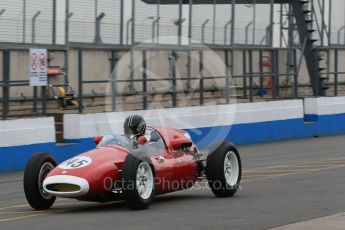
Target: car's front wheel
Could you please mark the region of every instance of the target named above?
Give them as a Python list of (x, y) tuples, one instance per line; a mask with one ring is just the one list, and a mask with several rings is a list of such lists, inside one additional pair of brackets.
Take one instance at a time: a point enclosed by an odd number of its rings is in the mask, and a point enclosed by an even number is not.
[(153, 167), (151, 162), (148, 158), (129, 154), (127, 158), (123, 167), (122, 173), (123, 185), (123, 193), (128, 204), (132, 209), (137, 210), (146, 209), (151, 203), (153, 199), (155, 190), (155, 183), (154, 172)]
[(48, 194), (44, 191), (43, 186), (43, 181), (50, 171), (56, 167), (56, 163), (51, 156), (45, 153), (39, 153), (32, 156), (27, 165), (25, 169), (24, 176), (24, 190), (26, 198), (31, 207), (35, 209), (40, 210), (48, 209), (55, 203), (56, 197)]
[(240, 184), (242, 167), (241, 166), (241, 161), (239, 153), (235, 146), (225, 140), (223, 143), (217, 144), (215, 149), (211, 152), (207, 159), (206, 171), (209, 185), (213, 193), (218, 197), (228, 197), (232, 196), (236, 193), (238, 189)]

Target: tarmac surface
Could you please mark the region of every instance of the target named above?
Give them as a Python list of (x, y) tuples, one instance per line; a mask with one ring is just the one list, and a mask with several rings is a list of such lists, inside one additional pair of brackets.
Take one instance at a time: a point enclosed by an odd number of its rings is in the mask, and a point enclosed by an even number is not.
[(95, 203), (81, 202), (70, 199), (59, 199), (49, 211), (33, 211), (26, 202), (22, 186), (23, 173), (0, 174), (0, 229), (74, 229), (78, 230), (99, 229), (234, 229), (246, 229), (250, 230), (275, 228), (276, 230), (307, 229), (345, 229), (345, 136), (327, 137), (243, 146), (239, 146), (243, 164), (243, 173), (241, 189), (233, 198), (215, 198), (210, 190), (205, 188), (182, 191), (156, 197), (149, 209), (142, 211), (131, 211), (123, 202), (103, 203)]

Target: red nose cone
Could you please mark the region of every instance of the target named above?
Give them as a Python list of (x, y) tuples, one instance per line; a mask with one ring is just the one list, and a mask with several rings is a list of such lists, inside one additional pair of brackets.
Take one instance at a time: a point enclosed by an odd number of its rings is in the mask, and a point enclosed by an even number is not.
[(140, 136), (138, 139), (138, 143), (141, 145), (143, 145), (147, 143), (147, 138), (144, 136)]

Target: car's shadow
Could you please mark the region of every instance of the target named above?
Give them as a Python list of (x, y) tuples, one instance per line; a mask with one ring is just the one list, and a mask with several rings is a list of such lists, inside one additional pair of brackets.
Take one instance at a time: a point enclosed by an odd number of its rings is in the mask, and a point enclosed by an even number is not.
[[(58, 213), (77, 213), (100, 212), (113, 212), (117, 210), (125, 211), (129, 211), (130, 209), (124, 201), (114, 201), (116, 202), (96, 203), (92, 203), (88, 202), (84, 203), (82, 202), (76, 204), (74, 203), (69, 204), (56, 206), (51, 208), (50, 211)], [(173, 202), (176, 203), (182, 202), (199, 200), (201, 201), (207, 199), (213, 195), (208, 196), (207, 194), (200, 195), (202, 194), (176, 194), (170, 193), (172, 194), (167, 194), (158, 196), (153, 200), (152, 205), (157, 207), (168, 204)]]
[(77, 204), (71, 204), (61, 205), (54, 207), (54, 206), (49, 210), (56, 213), (66, 214), (64, 213), (74, 213), (101, 212), (112, 212), (116, 210), (126, 210), (126, 205), (124, 201), (116, 201), (116, 202), (96, 203), (85, 202), (85, 203), (81, 202)]

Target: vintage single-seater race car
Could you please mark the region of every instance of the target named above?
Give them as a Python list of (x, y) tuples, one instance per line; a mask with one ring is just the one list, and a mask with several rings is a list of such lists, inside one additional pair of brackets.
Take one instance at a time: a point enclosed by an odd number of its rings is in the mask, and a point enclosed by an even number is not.
[(58, 165), (48, 153), (38, 153), (32, 156), (26, 167), (24, 175), (24, 189), (27, 200), (32, 208), (40, 210), (50, 208), (55, 201), (56, 197), (73, 198), (84, 201), (104, 202), (118, 200), (125, 200), (132, 209), (145, 209), (150, 205), (155, 195), (163, 194), (192, 187), (196, 181), (206, 181), (216, 197), (232, 197), (238, 190), (241, 178), (241, 162), (238, 150), (234, 145), (226, 141), (219, 142), (206, 154), (201, 153), (193, 143), (189, 135), (186, 131), (172, 128), (148, 127), (144, 135), (135, 140), (122, 135), (114, 135), (95, 138), (96, 148), (72, 158)]

